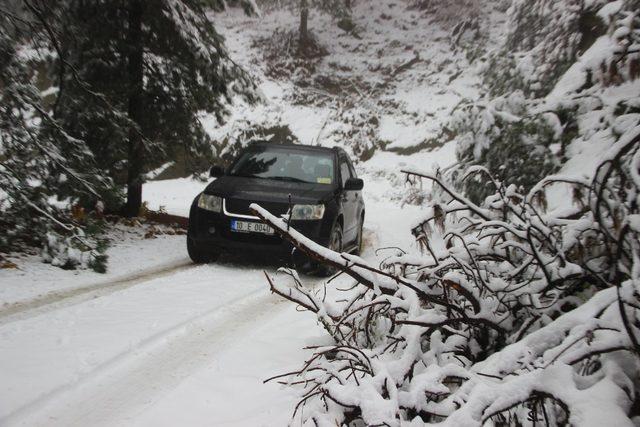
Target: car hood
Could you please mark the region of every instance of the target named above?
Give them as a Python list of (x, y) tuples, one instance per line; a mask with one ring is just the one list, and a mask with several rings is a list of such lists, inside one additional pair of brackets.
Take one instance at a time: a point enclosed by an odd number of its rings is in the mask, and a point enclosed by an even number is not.
[(292, 203), (316, 203), (325, 202), (331, 199), (334, 194), (334, 186), (323, 184), (288, 182), (257, 178), (252, 178), (228, 176), (223, 176), (210, 183), (206, 188), (204, 192), (208, 194), (216, 195), (225, 198), (231, 198), (257, 202), (264, 201), (288, 203), (288, 198), (290, 193)]

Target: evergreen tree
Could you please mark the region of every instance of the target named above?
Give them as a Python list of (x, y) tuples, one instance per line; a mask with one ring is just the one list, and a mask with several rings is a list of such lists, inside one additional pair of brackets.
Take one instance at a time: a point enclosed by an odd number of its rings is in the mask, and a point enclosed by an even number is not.
[[(160, 162), (175, 157), (180, 150), (193, 157), (212, 156), (210, 141), (200, 121), (203, 114), (214, 114), (219, 121), (223, 120), (233, 96), (239, 95), (250, 101), (254, 101), (254, 87), (247, 74), (231, 61), (224, 47), (223, 38), (216, 32), (212, 21), (199, 0), (139, 0), (125, 1), (73, 0), (67, 6), (64, 14), (67, 18), (63, 35), (63, 49), (73, 66), (64, 74), (61, 95), (57, 112), (66, 125), (79, 137), (85, 138), (106, 172), (118, 182), (127, 184), (127, 203), (123, 213), (136, 216), (141, 206), (143, 173), (151, 162)], [(85, 83), (92, 87), (92, 92), (85, 91)]]
[(53, 49), (52, 40), (41, 21), (21, 8), (3, 9), (0, 18), (0, 227), (0, 251), (9, 251), (29, 246), (43, 245), (51, 256), (49, 260), (65, 267), (73, 267), (79, 264), (103, 263), (104, 258), (95, 251), (93, 242), (86, 237), (81, 224), (57, 208), (53, 200), (63, 196), (69, 204), (96, 202), (109, 193), (110, 181), (101, 177), (96, 168), (93, 156), (84, 141), (70, 136), (48, 110), (36, 85), (38, 67)]
[[(568, 158), (567, 152), (574, 141), (583, 142), (598, 133), (599, 138), (614, 140), (633, 121), (625, 118), (637, 113), (636, 99), (625, 99), (627, 95), (614, 98), (604, 95), (608, 87), (632, 81), (640, 76), (637, 45), (640, 38), (637, 0), (626, 0), (611, 8), (607, 0), (596, 0), (588, 3), (571, 0), (514, 0), (508, 12), (508, 24), (505, 28), (503, 45), (485, 56), (484, 76), (488, 95), (483, 99), (470, 103), (460, 103), (448, 126), (457, 140), (458, 167), (453, 173), (472, 165), (484, 166), (498, 181), (512, 183), (526, 191), (545, 176), (557, 171)], [(457, 183), (473, 201), (480, 202), (493, 191), (480, 174)], [(593, 51), (584, 55), (588, 60), (581, 62), (579, 55), (591, 48), (596, 49), (597, 55)], [(594, 44), (599, 37), (608, 38), (607, 43)]]

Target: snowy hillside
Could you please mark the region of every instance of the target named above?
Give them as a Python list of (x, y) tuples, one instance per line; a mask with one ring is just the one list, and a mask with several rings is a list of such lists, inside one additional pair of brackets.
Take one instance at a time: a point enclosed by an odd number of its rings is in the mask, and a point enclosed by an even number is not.
[[(208, 129), (220, 141), (227, 135), (235, 139), (246, 124), (266, 127), (287, 126), (302, 143), (343, 146), (365, 160), (376, 150), (411, 152), (435, 146), (430, 142), (438, 136), (455, 106), (463, 100), (476, 100), (480, 94), (477, 67), (469, 62), (463, 49), (455, 45), (451, 33), (455, 24), (428, 10), (409, 8), (402, 2), (385, 0), (378, 2), (356, 2), (352, 14), (356, 29), (349, 33), (339, 28), (334, 18), (316, 11), (310, 18), (310, 29), (327, 54), (306, 62), (298, 59), (286, 49), (297, 25), (297, 16), (293, 13), (276, 11), (259, 18), (248, 18), (236, 12), (215, 18), (223, 25), (228, 48), (233, 58), (250, 70), (261, 82), (260, 88), (266, 97), (266, 103), (257, 107), (235, 110), (227, 125), (220, 128), (213, 122)], [(493, 10), (491, 2), (479, 11), (484, 14), (483, 30), (500, 25), (504, 20), (504, 15)], [(477, 41), (482, 45), (490, 42), (483, 39)]]

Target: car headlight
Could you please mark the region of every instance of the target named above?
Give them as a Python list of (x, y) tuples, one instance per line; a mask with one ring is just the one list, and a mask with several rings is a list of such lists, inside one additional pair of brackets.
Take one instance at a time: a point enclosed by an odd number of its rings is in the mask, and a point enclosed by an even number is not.
[(325, 207), (322, 203), (317, 205), (294, 205), (292, 209), (291, 216), (291, 220), (317, 220), (322, 219), (325, 211)]
[(222, 212), (222, 198), (217, 196), (205, 194), (204, 193), (200, 195), (198, 202), (198, 207), (207, 210), (215, 212)]

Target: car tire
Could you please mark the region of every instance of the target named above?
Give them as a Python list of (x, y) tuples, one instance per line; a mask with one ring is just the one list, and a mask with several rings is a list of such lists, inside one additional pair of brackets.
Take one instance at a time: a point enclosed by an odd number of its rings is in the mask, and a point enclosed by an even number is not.
[(308, 274), (313, 272), (315, 265), (312, 261), (308, 256), (298, 249), (294, 247), (292, 251), (291, 250), (290, 264), (297, 272), (302, 273)]
[[(343, 235), (342, 226), (337, 221), (332, 229), (329, 240), (328, 248), (335, 252), (341, 253), (343, 249)], [(319, 270), (320, 275), (324, 277), (328, 277), (333, 275), (337, 273), (338, 269), (332, 266), (322, 265)]]
[(218, 258), (219, 254), (209, 251), (205, 251), (198, 247), (195, 241), (187, 235), (187, 248), (188, 254), (190, 258), (194, 263), (198, 264), (202, 264), (212, 262)]

